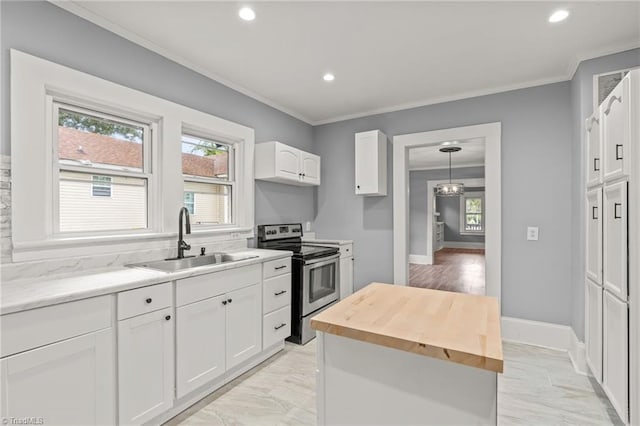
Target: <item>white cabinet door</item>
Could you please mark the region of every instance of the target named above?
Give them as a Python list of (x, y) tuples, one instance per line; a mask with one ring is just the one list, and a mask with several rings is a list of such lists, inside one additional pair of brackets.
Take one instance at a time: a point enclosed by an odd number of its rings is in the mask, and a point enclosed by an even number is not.
[(277, 142), (275, 145), (275, 175), (289, 179), (300, 180), (300, 151), (291, 147)]
[(312, 185), (320, 185), (320, 157), (316, 155), (304, 152), (301, 152), (300, 155), (302, 179), (305, 183)]
[(628, 258), (627, 235), (628, 231), (627, 206), (627, 182), (621, 182), (604, 187), (603, 213), (604, 229), (603, 234), (604, 241), (603, 280), (605, 289), (609, 291), (622, 300), (627, 300), (628, 282)]
[(174, 334), (172, 312), (172, 308), (166, 308), (118, 322), (118, 335), (119, 423), (123, 425), (144, 423), (171, 408), (173, 402), (174, 374)]
[(225, 306), (223, 302), (227, 298), (222, 295), (186, 305), (176, 309), (176, 357), (177, 397), (180, 398), (201, 386), (224, 374), (225, 370)]
[(343, 299), (353, 293), (353, 257), (349, 257), (345, 258), (340, 258), (340, 299)]
[(112, 328), (103, 330), (42, 347), (5, 358), (0, 361), (2, 404), (2, 415), (4, 419), (11, 418), (38, 417), (43, 419), (44, 424), (79, 425), (115, 424), (115, 373), (113, 335)]
[(387, 138), (382, 132), (375, 130), (366, 132), (356, 133), (355, 138), (355, 195), (379, 196), (387, 194)]
[(630, 75), (627, 75), (614, 89), (603, 103), (602, 125), (604, 166), (604, 172), (603, 179), (606, 181), (628, 174), (628, 167), (627, 163), (630, 152), (630, 138), (631, 130), (630, 107)]
[(602, 182), (602, 149), (600, 127), (600, 108), (594, 114), (594, 115), (586, 120), (587, 158), (587, 185), (588, 187), (596, 185)]
[(586, 359), (593, 375), (599, 383), (602, 383), (602, 371), (603, 331), (602, 327), (603, 317), (603, 291), (602, 287), (587, 279), (585, 288), (586, 296), (586, 322), (585, 326), (586, 346)]
[(628, 309), (627, 305), (605, 290), (603, 314), (604, 318), (603, 355), (603, 377), (602, 386), (621, 419), (626, 423), (628, 419), (628, 349)]
[(586, 247), (586, 273), (587, 277), (596, 283), (602, 286), (602, 207), (602, 192), (601, 187), (587, 192), (587, 224)]
[(247, 360), (262, 350), (262, 315), (261, 284), (256, 284), (226, 294), (226, 366), (228, 370)]

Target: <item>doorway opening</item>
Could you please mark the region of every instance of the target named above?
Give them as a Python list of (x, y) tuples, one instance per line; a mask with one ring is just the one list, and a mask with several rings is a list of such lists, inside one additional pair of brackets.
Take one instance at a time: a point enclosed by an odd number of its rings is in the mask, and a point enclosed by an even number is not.
[[(410, 262), (418, 260), (418, 266), (441, 266), (441, 276), (432, 279), (433, 287), (448, 290), (452, 282), (445, 269), (454, 270), (460, 263), (476, 264), (473, 275), (484, 277), (484, 285), (477, 288), (468, 288), (469, 292), (484, 294), (500, 298), (501, 294), (501, 186), (500, 157), (501, 123), (489, 123), (485, 124), (402, 135), (393, 137), (394, 241), (394, 282), (398, 285), (411, 285)], [(466, 142), (470, 152), (475, 141), (476, 151), (482, 153), (483, 161), (467, 162), (460, 170), (480, 167), (483, 171), (482, 175), (456, 174), (457, 170), (452, 168), (453, 180), (457, 182), (463, 180), (470, 193), (482, 193), (483, 209), (481, 213), (481, 227), (484, 233), (484, 247), (469, 247), (469, 242), (448, 241), (450, 247), (445, 247), (446, 238), (446, 227), (441, 238), (443, 251), (439, 250), (438, 228), (442, 211), (438, 211), (438, 201), (431, 191), (440, 181), (448, 181), (448, 167), (435, 168), (441, 174), (424, 181), (427, 188), (422, 192), (427, 208), (422, 232), (412, 226), (416, 221), (411, 212), (411, 200), (417, 196), (416, 188), (411, 186), (411, 151), (419, 152), (418, 148), (436, 152), (445, 144), (459, 143), (463, 150)], [(457, 216), (459, 220), (458, 230), (465, 226), (461, 218), (468, 215), (470, 228), (477, 224), (478, 212), (474, 211), (472, 201), (468, 213), (464, 199), (459, 197), (456, 201), (460, 207)], [(424, 235), (424, 250), (416, 260), (411, 239), (418, 234)], [(469, 277), (470, 273), (462, 268), (457, 275)], [(484, 249), (484, 254), (469, 251)], [(414, 267), (414, 276), (421, 271)], [(469, 281), (482, 282), (471, 278)]]

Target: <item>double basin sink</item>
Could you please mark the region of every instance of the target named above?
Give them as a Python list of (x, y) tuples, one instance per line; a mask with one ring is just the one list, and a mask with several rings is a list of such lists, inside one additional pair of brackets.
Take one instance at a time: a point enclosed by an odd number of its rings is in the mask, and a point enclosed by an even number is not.
[(197, 267), (214, 265), (245, 260), (260, 257), (256, 255), (249, 255), (240, 253), (236, 254), (231, 253), (214, 253), (208, 255), (194, 256), (178, 259), (176, 258), (125, 265), (129, 267), (139, 267), (157, 270), (167, 272), (174, 272)]

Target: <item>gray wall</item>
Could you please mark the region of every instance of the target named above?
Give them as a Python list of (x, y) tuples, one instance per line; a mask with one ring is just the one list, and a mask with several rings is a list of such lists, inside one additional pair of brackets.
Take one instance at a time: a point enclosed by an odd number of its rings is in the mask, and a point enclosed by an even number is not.
[(572, 184), (572, 191), (571, 195), (573, 223), (571, 228), (572, 240), (572, 296), (572, 319), (571, 324), (579, 340), (584, 340), (584, 313), (585, 295), (584, 291), (585, 279), (584, 271), (585, 267), (585, 222), (584, 199), (585, 186), (584, 179), (585, 174), (584, 161), (585, 151), (584, 147), (585, 141), (584, 120), (593, 113), (593, 75), (628, 68), (640, 66), (640, 48), (593, 59), (582, 62), (577, 69), (571, 81), (571, 98), (573, 131), (572, 146), (573, 151), (571, 180)]
[[(46, 2), (36, 1), (1, 1), (0, 6), (1, 69), (2, 105), (0, 154), (10, 155), (9, 88), (9, 49), (13, 48), (166, 99), (254, 128), (257, 143), (276, 140), (314, 153), (313, 127), (303, 122), (214, 81)], [(312, 221), (314, 217), (315, 189), (262, 182), (256, 182), (256, 224), (285, 220), (290, 221)]]
[[(319, 126), (314, 129), (316, 150), (323, 160), (323, 184), (318, 191), (318, 208), (315, 226), (318, 235), (325, 237), (349, 238), (355, 240), (355, 287), (359, 288), (374, 280), (393, 282), (392, 193), (385, 197), (365, 198), (354, 195), (354, 133), (378, 128), (389, 136), (499, 121), (502, 125), (502, 296), (503, 315), (562, 324), (571, 323), (571, 204), (572, 124), (569, 81), (553, 84), (372, 116)], [(526, 229), (528, 225), (540, 226), (540, 241), (526, 242)], [(389, 177), (391, 182), (392, 171), (390, 166)]]
[[(485, 235), (464, 235), (460, 234), (460, 213), (461, 215), (460, 197), (437, 196), (436, 199), (437, 210), (440, 214), (439, 221), (444, 222), (444, 242), (460, 242), (485, 243)], [(485, 187), (473, 188), (465, 188), (465, 193), (470, 192), (484, 192)]]
[[(410, 171), (409, 176), (409, 192), (410, 254), (421, 255), (426, 255), (427, 249), (427, 181), (448, 179), (449, 175), (448, 169), (438, 169), (440, 170)], [(484, 178), (484, 167), (455, 168), (453, 175), (460, 179), (471, 178)]]

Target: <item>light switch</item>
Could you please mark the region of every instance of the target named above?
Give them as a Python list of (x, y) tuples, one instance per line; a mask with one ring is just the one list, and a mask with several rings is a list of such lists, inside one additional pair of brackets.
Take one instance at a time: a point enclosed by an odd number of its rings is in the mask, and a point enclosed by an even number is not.
[(537, 227), (528, 227), (527, 230), (527, 240), (532, 241), (537, 241), (538, 239), (539, 228)]

